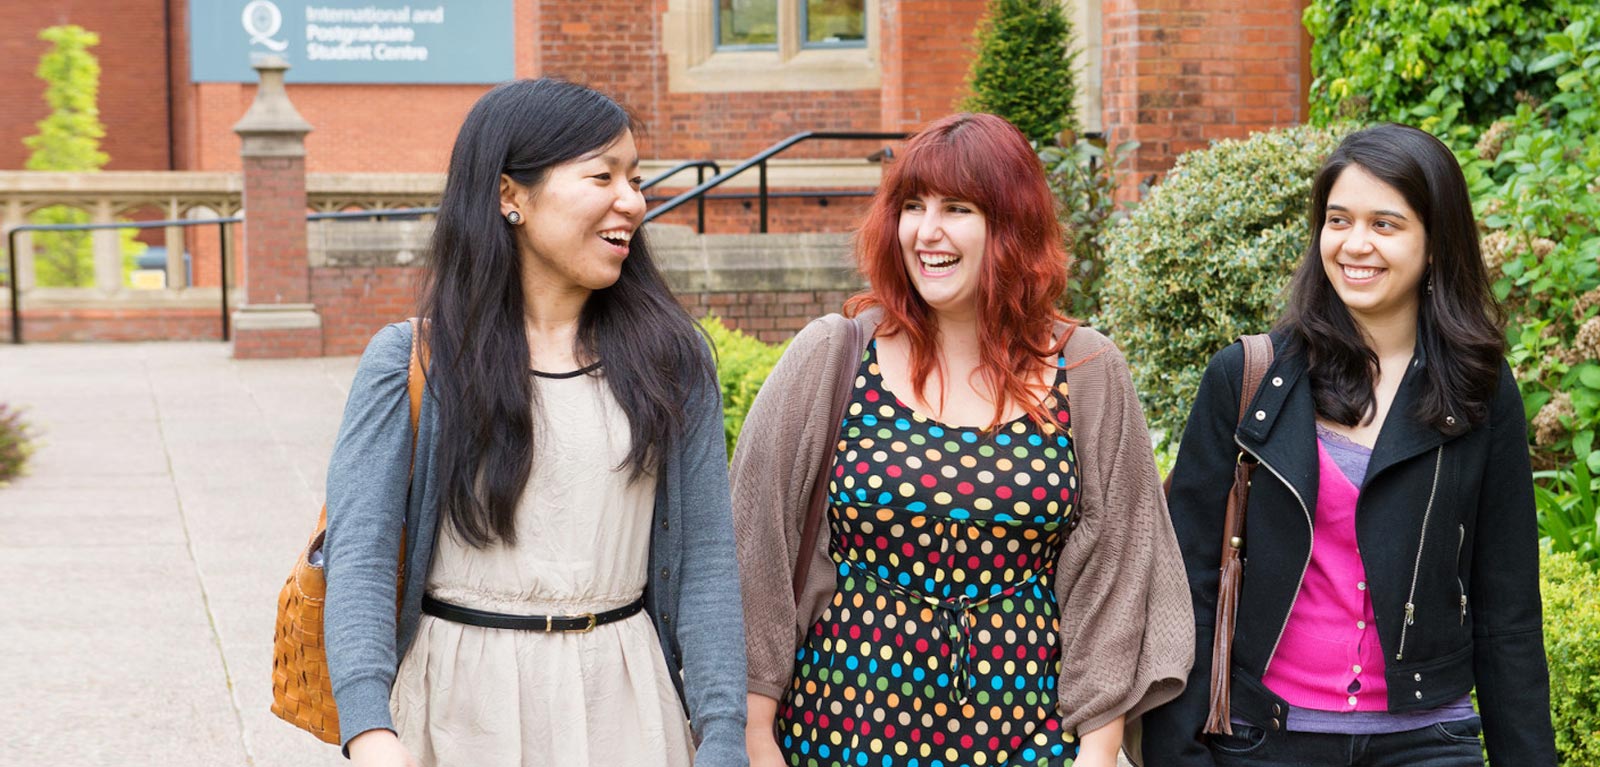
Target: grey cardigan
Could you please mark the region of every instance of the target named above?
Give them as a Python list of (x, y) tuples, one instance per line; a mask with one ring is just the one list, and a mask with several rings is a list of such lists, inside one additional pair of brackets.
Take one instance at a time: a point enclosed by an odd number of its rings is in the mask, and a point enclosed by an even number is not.
[[(423, 397), (414, 467), (408, 482), (409, 428), (407, 377), (412, 332), (409, 323), (395, 323), (376, 333), (359, 363), (328, 470), (326, 560), (328, 588), (325, 621), (327, 654), (344, 746), (353, 736), (376, 728), (394, 729), (389, 708), (390, 691), (400, 661), (415, 635), (440, 517), (434, 467), (437, 414), (432, 390)], [(658, 479), (645, 601), (699, 744), (694, 763), (704, 767), (744, 767), (748, 762), (744, 746), (746, 666), (720, 395), (711, 385), (686, 406), (689, 426), (682, 447), (667, 459)], [(407, 545), (404, 588), (397, 622), (394, 572), (402, 525)]]

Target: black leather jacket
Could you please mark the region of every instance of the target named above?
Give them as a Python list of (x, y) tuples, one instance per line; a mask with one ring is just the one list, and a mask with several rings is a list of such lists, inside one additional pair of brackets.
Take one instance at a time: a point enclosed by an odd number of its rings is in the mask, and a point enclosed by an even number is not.
[[(1356, 510), (1357, 537), (1383, 651), (1390, 712), (1424, 710), (1458, 699), (1476, 686), (1488, 753), (1495, 765), (1556, 765), (1541, 624), (1536, 522), (1523, 404), (1509, 366), (1503, 365), (1488, 421), (1452, 438), (1414, 418), (1425, 360), (1419, 347), (1377, 439)], [(1145, 764), (1165, 767), (1213, 764), (1201, 732), (1207, 709), (1224, 501), (1235, 461), (1242, 452), (1260, 460), (1252, 483), (1246, 523), (1244, 570), (1232, 657), (1232, 714), (1261, 728), (1282, 729), (1289, 705), (1260, 681), (1273, 657), (1309, 561), (1319, 477), (1313, 398), (1303, 356), (1287, 352), (1284, 338), (1275, 334), (1276, 360), (1236, 430), (1243, 363), (1242, 345), (1235, 343), (1213, 357), (1202, 381), (1173, 472), (1169, 508), (1187, 567), (1197, 622), (1196, 662), (1182, 697), (1145, 716)]]

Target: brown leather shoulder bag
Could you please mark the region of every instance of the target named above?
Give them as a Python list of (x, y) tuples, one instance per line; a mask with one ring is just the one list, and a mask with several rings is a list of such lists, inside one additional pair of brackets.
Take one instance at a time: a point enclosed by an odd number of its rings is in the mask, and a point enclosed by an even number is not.
[[(1209, 709), (1204, 731), (1209, 734), (1232, 734), (1230, 706), (1231, 686), (1231, 652), (1243, 567), (1241, 553), (1244, 542), (1245, 521), (1251, 478), (1258, 464), (1241, 450), (1235, 464), (1233, 484), (1227, 496), (1221, 548), (1220, 578), (1211, 668)], [(1238, 424), (1243, 422), (1248, 408), (1273, 361), (1273, 349), (1270, 337), (1265, 334), (1241, 336), (1244, 349), (1244, 370), (1239, 405)]]

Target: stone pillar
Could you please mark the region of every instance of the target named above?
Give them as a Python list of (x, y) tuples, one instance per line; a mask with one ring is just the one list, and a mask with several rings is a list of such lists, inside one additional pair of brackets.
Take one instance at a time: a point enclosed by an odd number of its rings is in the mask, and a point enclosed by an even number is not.
[(306, 187), (304, 137), (312, 128), (291, 105), (283, 85), (287, 62), (279, 56), (264, 56), (254, 64), (261, 80), (253, 104), (233, 129), (242, 138), (243, 192), (243, 229), (235, 278), (242, 300), (233, 317), (233, 353), (236, 358), (310, 357), (322, 355), (322, 322), (310, 298), (306, 232)]

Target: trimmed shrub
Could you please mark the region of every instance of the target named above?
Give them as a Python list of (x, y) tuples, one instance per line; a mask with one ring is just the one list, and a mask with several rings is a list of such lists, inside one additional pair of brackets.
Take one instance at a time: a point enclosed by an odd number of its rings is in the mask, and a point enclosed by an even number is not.
[(1077, 84), (1073, 68), (1078, 54), (1070, 48), (1074, 31), (1059, 0), (990, 0), (986, 17), (975, 33), (978, 50), (969, 75), (970, 96), (962, 104), (963, 110), (995, 113), (1016, 125), (1027, 138), (1041, 144), (1051, 142), (1064, 130), (1077, 131), (1075, 107)]
[(25, 472), (27, 461), (34, 449), (31, 430), (16, 408), (0, 403), (0, 487)]
[(1107, 238), (1105, 281), (1100, 296), (1102, 311), (1095, 323), (1125, 349), (1152, 428), (1164, 430), (1167, 439), (1179, 438), (1200, 379), (1211, 356), (1241, 334), (1266, 332), (1281, 312), (1281, 293), (1307, 242), (1306, 217), (1313, 174), (1349, 128), (1297, 127), (1252, 135), (1248, 140), (1227, 140), (1182, 156), (1167, 177)]
[(1600, 767), (1600, 605), (1594, 598), (1600, 591), (1600, 574), (1568, 554), (1546, 553), (1541, 557), (1541, 572), (1545, 645), (1551, 676), (1551, 712), (1561, 764), (1567, 767)]
[(788, 344), (768, 344), (736, 330), (729, 329), (720, 318), (711, 315), (701, 319), (700, 324), (710, 338), (717, 354), (717, 370), (722, 392), (727, 450), (731, 457), (748, 411), (756, 395)]

